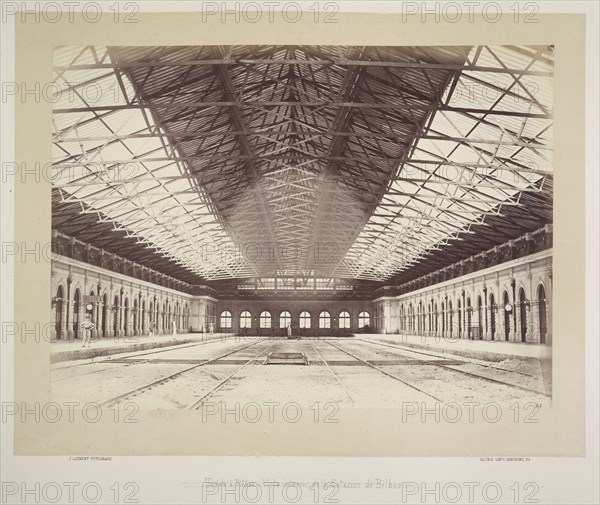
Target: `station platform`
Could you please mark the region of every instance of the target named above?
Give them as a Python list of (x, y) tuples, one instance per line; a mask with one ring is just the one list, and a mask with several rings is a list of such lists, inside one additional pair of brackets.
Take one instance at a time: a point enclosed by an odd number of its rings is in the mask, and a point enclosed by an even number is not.
[(166, 347), (175, 346), (184, 344), (225, 338), (224, 334), (190, 333), (147, 336), (109, 337), (110, 338), (93, 339), (91, 345), (84, 348), (82, 339), (78, 339), (71, 341), (56, 341), (51, 343), (50, 350), (50, 363), (65, 361), (89, 359), (101, 356)]
[[(434, 353), (447, 354), (486, 361), (497, 362), (514, 359), (529, 361), (552, 361), (552, 347), (545, 344), (508, 342), (504, 341), (456, 339), (419, 335), (359, 333), (352, 336), (336, 337), (330, 336), (310, 337), (301, 337), (300, 340), (328, 339), (363, 340), (384, 344), (408, 347)], [(57, 341), (50, 343), (51, 363), (74, 360), (88, 359), (115, 354), (167, 347), (197, 342), (224, 339), (234, 336), (230, 334), (183, 333), (175, 335), (135, 336), (112, 338), (94, 339), (89, 347), (83, 347), (83, 341), (79, 339), (72, 341)]]
[(510, 342), (497, 340), (474, 340), (403, 334), (356, 334), (354, 338), (395, 345), (393, 344), (444, 354), (451, 354), (468, 358), (496, 362), (513, 359), (543, 361), (550, 361), (552, 357), (552, 347), (546, 344)]

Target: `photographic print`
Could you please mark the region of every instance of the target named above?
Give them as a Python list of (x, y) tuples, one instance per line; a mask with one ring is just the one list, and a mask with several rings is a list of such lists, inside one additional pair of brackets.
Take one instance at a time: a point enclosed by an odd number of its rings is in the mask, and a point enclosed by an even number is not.
[(247, 417), (276, 402), (290, 416), (318, 405), (322, 415), (335, 417), (341, 409), (394, 407), (412, 415), (436, 405), (449, 417), (469, 402), (508, 408), (518, 402), (530, 417), (552, 404), (553, 114), (554, 47), (546, 45), (334, 46), (321, 45), (157, 46), (59, 46), (53, 50), (52, 159), (52, 219), (50, 396), (56, 402), (96, 402), (104, 408), (189, 409), (216, 416), (230, 408)]

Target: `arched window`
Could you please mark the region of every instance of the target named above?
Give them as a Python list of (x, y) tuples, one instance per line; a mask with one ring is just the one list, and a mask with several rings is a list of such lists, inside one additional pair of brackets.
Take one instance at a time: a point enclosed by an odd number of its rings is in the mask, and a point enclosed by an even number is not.
[(319, 328), (326, 329), (330, 328), (331, 326), (331, 317), (329, 312), (325, 311), (324, 311), (320, 313), (319, 318)]
[(288, 311), (284, 311), (280, 313), (279, 320), (279, 324), (280, 328), (285, 328), (289, 325), (291, 324), (291, 315)]
[(370, 315), (368, 312), (364, 311), (360, 312), (358, 318), (359, 328), (362, 328), (370, 326)]
[(220, 314), (220, 327), (223, 329), (231, 329), (233, 321), (231, 312), (230, 312), (226, 310)]
[(260, 315), (260, 328), (271, 328), (271, 316), (270, 312), (266, 311), (263, 311)]
[(243, 311), (240, 316), (240, 328), (244, 329), (245, 328), (251, 328), (252, 326), (252, 317), (250, 312), (248, 311)]
[(338, 321), (338, 325), (340, 329), (349, 329), (350, 327), (350, 315), (348, 312), (344, 311), (339, 314)]
[(311, 314), (305, 311), (300, 314), (299, 320), (299, 324), (300, 328), (310, 328), (311, 326)]

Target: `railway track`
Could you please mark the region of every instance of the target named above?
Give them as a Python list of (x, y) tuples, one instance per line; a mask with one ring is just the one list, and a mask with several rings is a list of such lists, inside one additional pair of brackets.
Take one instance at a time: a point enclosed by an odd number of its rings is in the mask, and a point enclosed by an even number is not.
[[(446, 356), (441, 353), (435, 354), (430, 353), (419, 350), (415, 350), (412, 348), (396, 344), (383, 343), (367, 339), (360, 339), (353, 339), (356, 340), (387, 347), (405, 350), (413, 353), (440, 358), (445, 358)], [(515, 370), (512, 370), (488, 364), (483, 364), (474, 359), (466, 357), (459, 356), (459, 359), (468, 363), (482, 367), (503, 371), (508, 373), (512, 373), (532, 378), (536, 378), (535, 375)]]
[(184, 408), (187, 410), (195, 410), (199, 409), (202, 404), (212, 395), (216, 392), (226, 384), (236, 375), (243, 369), (251, 363), (257, 359), (263, 354), (267, 353), (270, 349), (276, 345), (276, 342), (251, 358), (245, 363), (216, 385), (198, 399), (193, 402)]
[[(214, 343), (222, 342), (222, 340), (218, 338), (206, 341), (158, 348), (153, 350), (143, 351), (133, 354), (129, 354), (126, 358), (137, 358), (141, 356), (156, 354), (184, 349), (192, 347), (196, 347)], [(52, 373), (64, 370), (90, 365), (94, 365), (106, 363), (109, 364), (128, 366), (140, 363), (139, 362), (125, 363), (115, 360), (113, 356), (110, 356), (103, 359), (93, 361), (93, 360), (82, 363), (51, 368)], [(113, 369), (113, 366), (100, 369), (85, 373), (52, 379), (52, 382), (59, 382), (65, 380), (81, 377)]]
[[(470, 377), (475, 378), (496, 384), (510, 387), (531, 393), (533, 393), (545, 396), (550, 396), (545, 392), (508, 382), (467, 371), (454, 367), (459, 365), (445, 365), (441, 363), (434, 363), (429, 360), (420, 360), (411, 356), (406, 356), (407, 358), (423, 362), (430, 365), (435, 366), (456, 372)], [(402, 346), (388, 344), (362, 339), (356, 339), (376, 345), (379, 345), (413, 353), (432, 357), (441, 358), (441, 356), (420, 351), (416, 351), (410, 348), (406, 348)], [(490, 366), (490, 368), (495, 368), (509, 373), (513, 373), (513, 371), (499, 367), (494, 367)], [(472, 364), (485, 367), (487, 365), (482, 365), (467, 359), (468, 362)], [(523, 375), (534, 378), (533, 375), (521, 373)]]
[(341, 380), (339, 376), (335, 373), (333, 369), (323, 357), (319, 351), (316, 348), (313, 343), (309, 341), (310, 346), (311, 346), (316, 354), (319, 358), (324, 364), (334, 377), (336, 381), (343, 390), (350, 400), (353, 406), (355, 403), (355, 401), (346, 387)]
[[(99, 403), (101, 408), (109, 408), (114, 405), (127, 399), (134, 397), (155, 387), (166, 383), (188, 372), (249, 348), (263, 342), (263, 340), (259, 340), (257, 341), (213, 358), (171, 374), (121, 394), (103, 402)], [(236, 373), (265, 351), (264, 350), (256, 356), (252, 358), (241, 367), (237, 369)], [(229, 380), (233, 375), (226, 379)], [(274, 344), (268, 347), (271, 348)], [(216, 386), (211, 392), (215, 390)]]
[(402, 379), (391, 373), (384, 370), (378, 366), (371, 363), (334, 344), (327, 340), (323, 340), (327, 343), (333, 347), (341, 351), (355, 359), (361, 362), (385, 375), (391, 378), (396, 380), (401, 383), (439, 402), (443, 402), (444, 401), (418, 387)]

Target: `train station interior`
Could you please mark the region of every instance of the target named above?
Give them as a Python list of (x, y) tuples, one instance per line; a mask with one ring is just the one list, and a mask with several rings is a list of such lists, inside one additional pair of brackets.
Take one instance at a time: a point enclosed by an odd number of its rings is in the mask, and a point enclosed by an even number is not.
[(107, 407), (133, 400), (146, 409), (199, 409), (208, 402), (278, 401), (321, 402), (344, 407), (395, 406), (404, 401), (454, 402), (480, 398), (506, 403), (515, 399), (549, 402), (551, 398), (552, 331), (553, 47), (544, 46), (421, 46), (417, 47), (241, 46), (111, 47), (56, 47), (54, 54), (54, 84), (59, 91), (53, 109), (51, 353), (51, 391), (56, 400), (97, 401)]

